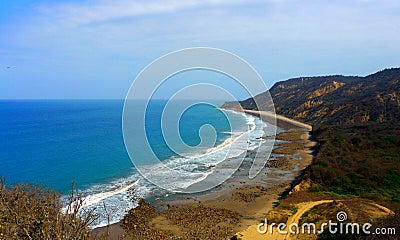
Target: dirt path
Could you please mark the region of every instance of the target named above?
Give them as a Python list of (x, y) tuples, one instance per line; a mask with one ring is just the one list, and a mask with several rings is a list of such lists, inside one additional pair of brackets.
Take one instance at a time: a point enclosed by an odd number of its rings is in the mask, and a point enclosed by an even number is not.
[[(298, 224), (300, 219), (303, 214), (311, 209), (316, 206), (321, 204), (334, 202), (332, 201), (334, 200), (319, 200), (321, 201), (309, 202), (301, 203), (297, 205), (299, 208), (297, 212), (292, 216), (288, 219), (287, 226), (290, 226), (290, 224), (294, 223)], [(285, 238), (281, 238), (284, 239), (290, 238), (290, 232), (289, 231)]]
[[(286, 221), (286, 228), (282, 231), (288, 231), (287, 235), (279, 233), (276, 227), (274, 228), (272, 233), (270, 233), (270, 228), (271, 222), (267, 222), (268, 226), (268, 231), (264, 234), (258, 233), (258, 223), (253, 225), (249, 227), (245, 230), (238, 233), (237, 234), (241, 239), (246, 240), (260, 240), (271, 239), (276, 240), (293, 239), (290, 233), (288, 227), (292, 224), (297, 224), (300, 228), (302, 227), (298, 225), (301, 217), (308, 211), (316, 206), (327, 203), (332, 203), (334, 200), (320, 200), (318, 201), (306, 202), (295, 204), (298, 208), (297, 212)], [(362, 208), (368, 208), (368, 206), (372, 206), (376, 209), (371, 209), (371, 216), (375, 216), (373, 218), (384, 217), (395, 214), (392, 210), (373, 202), (367, 201), (362, 203)], [(264, 230), (264, 226), (261, 226), (261, 230)], [(341, 202), (341, 200), (336, 200), (334, 201)], [(381, 213), (378, 213), (380, 209)], [(294, 239), (298, 239), (295, 236)]]
[[(237, 234), (244, 240), (259, 240), (272, 239), (277, 240), (290, 239), (290, 233), (289, 231), (287, 235), (281, 234), (275, 228), (272, 234), (269, 232), (270, 230), (268, 229), (268, 232), (264, 234), (260, 234), (257, 230), (258, 224), (254, 224), (247, 229)], [(304, 213), (316, 206), (321, 204), (333, 202), (333, 200), (319, 200), (321, 201), (307, 202), (297, 204), (295, 205), (299, 207), (297, 212), (292, 216), (290, 217), (286, 223), (286, 226), (290, 226), (290, 224), (294, 223), (298, 224), (301, 217)], [(288, 230), (287, 228), (284, 230)], [(267, 223), (270, 224), (272, 223)]]

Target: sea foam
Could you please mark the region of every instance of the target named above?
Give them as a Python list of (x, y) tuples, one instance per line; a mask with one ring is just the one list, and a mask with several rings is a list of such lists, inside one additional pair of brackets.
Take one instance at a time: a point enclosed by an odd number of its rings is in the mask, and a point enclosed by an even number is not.
[[(187, 178), (183, 175), (169, 180), (170, 187), (178, 189), (185, 189), (205, 179), (210, 174), (214, 172), (214, 166), (222, 162), (226, 157), (233, 158), (238, 156), (247, 151), (256, 149), (262, 140), (258, 139), (265, 134), (263, 129), (266, 125), (261, 120), (250, 115), (230, 110), (222, 110), (234, 114), (244, 118), (247, 126), (241, 131), (231, 131), (229, 136), (223, 142), (216, 146), (208, 149), (202, 153), (194, 153), (185, 157), (178, 157), (174, 156), (161, 162), (165, 167), (150, 167), (148, 171), (152, 171), (149, 175), (155, 177), (164, 175), (166, 171), (172, 168), (183, 173), (187, 172)], [(108, 183), (95, 185), (81, 192), (84, 198), (82, 210), (94, 209), (94, 213), (100, 217), (92, 224), (92, 228), (100, 227), (120, 221), (127, 212), (132, 208), (136, 207), (138, 203), (135, 199), (166, 195), (166, 191), (155, 186), (145, 179), (138, 173), (134, 171), (131, 176), (115, 180)], [(106, 206), (108, 212), (112, 212), (110, 222), (107, 221), (107, 217), (104, 205)], [(235, 145), (247, 146), (246, 148), (238, 149), (229, 149)], [(129, 189), (134, 189), (132, 193), (128, 193)], [(64, 204), (68, 198), (64, 195)], [(230, 154), (227, 156), (228, 150)]]

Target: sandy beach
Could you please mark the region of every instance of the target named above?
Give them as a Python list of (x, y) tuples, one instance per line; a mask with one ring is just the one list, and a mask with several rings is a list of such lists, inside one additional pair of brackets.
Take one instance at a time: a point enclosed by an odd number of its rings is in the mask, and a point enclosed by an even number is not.
[[(297, 182), (298, 177), (301, 173), (312, 161), (312, 146), (316, 143), (311, 140), (310, 134), (311, 126), (277, 115), (277, 125), (285, 131), (275, 136), (279, 143), (273, 151), (275, 157), (269, 160), (266, 167), (254, 178), (250, 179), (248, 175), (248, 169), (241, 168), (229, 179), (224, 183), (209, 191), (198, 194), (182, 195), (174, 199), (161, 199), (154, 204), (154, 209), (148, 206), (142, 209), (142, 205), (131, 211), (125, 219), (119, 223), (106, 227), (98, 228), (93, 230), (93, 236), (108, 235), (107, 239), (116, 239), (131, 234), (139, 239), (224, 239), (228, 237), (233, 237), (236, 233), (244, 230), (260, 221), (274, 206), (278, 205), (280, 199), (288, 193)], [(259, 116), (264, 120), (271, 117), (270, 113), (245, 110), (250, 114)], [(129, 234), (123, 228), (124, 223), (129, 230)], [(251, 157), (254, 152), (249, 151), (247, 156)], [(135, 225), (134, 229), (127, 227)], [(155, 214), (148, 214), (149, 210)], [(264, 156), (261, 151), (260, 156)]]

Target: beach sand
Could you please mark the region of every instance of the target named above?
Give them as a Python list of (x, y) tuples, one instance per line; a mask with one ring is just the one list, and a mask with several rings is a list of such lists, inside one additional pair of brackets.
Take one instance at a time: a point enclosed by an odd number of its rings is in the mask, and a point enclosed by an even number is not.
[[(168, 239), (193, 239), (200, 236), (201, 239), (215, 239), (215, 237), (231, 237), (236, 233), (244, 230), (255, 224), (259, 223), (273, 207), (277, 205), (280, 199), (288, 193), (297, 182), (299, 176), (302, 172), (312, 161), (312, 148), (315, 144), (310, 135), (311, 126), (281, 116), (277, 116), (277, 126), (286, 130), (286, 131), (277, 135), (276, 139), (285, 141), (272, 151), (280, 156), (268, 161), (267, 166), (254, 178), (250, 179), (244, 169), (239, 169), (229, 180), (212, 190), (198, 194), (183, 195), (174, 200), (166, 199), (156, 201), (155, 206), (159, 211), (157, 216), (149, 220), (142, 229), (149, 232), (142, 235), (143, 239), (165, 239), (161, 236), (168, 236)], [(107, 234), (107, 227), (98, 228), (93, 230), (93, 236), (108, 235), (107, 239), (118, 239), (126, 233), (122, 227), (122, 222), (110, 226)], [(250, 114), (259, 116), (264, 120), (271, 117), (270, 113), (245, 110)], [(160, 235), (155, 237), (154, 233)]]

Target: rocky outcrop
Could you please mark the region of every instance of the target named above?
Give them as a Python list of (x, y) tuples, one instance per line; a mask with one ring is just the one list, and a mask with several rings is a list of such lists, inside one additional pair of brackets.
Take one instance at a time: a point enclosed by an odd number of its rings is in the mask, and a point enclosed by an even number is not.
[[(274, 102), (276, 113), (304, 122), (314, 125), (325, 124), (352, 124), (366, 122), (396, 122), (400, 120), (400, 68), (395, 68), (384, 70), (364, 77), (344, 76), (339, 75), (319, 77), (304, 77), (291, 79), (281, 82), (276, 83), (269, 91)], [(268, 98), (268, 93), (262, 93), (252, 98), (239, 102), (244, 109), (263, 110), (269, 107), (271, 103), (266, 101)], [(238, 104), (226, 103), (222, 107), (231, 108), (239, 108)], [(261, 104), (255, 105), (254, 99)]]

